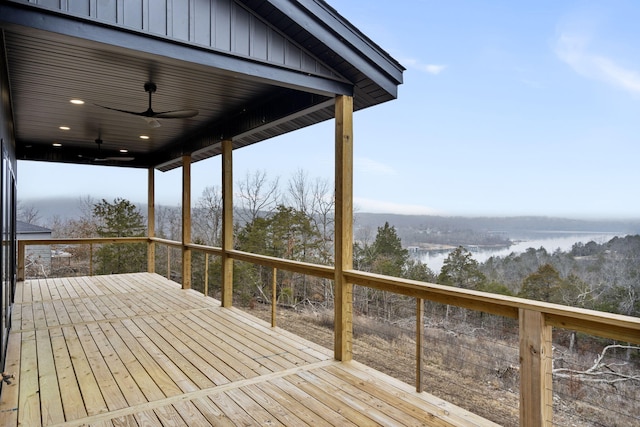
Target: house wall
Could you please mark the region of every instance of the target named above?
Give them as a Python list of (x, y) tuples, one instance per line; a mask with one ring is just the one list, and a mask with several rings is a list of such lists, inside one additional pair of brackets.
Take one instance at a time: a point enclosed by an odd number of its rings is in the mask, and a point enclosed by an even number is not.
[(4, 38), (4, 34), (0, 31), (0, 150), (1, 154), (0, 177), (0, 234), (2, 238), (2, 243), (0, 249), (0, 304), (1, 308), (0, 319), (0, 371), (4, 370), (6, 350), (10, 325), (10, 319), (16, 280), (16, 188), (16, 162), (15, 145), (6, 59)]
[(23, 3), (48, 9), (52, 9), (70, 15), (94, 20), (116, 26), (181, 41), (256, 60), (299, 70), (305, 73), (335, 78), (336, 74), (301, 46), (294, 43), (249, 10), (232, 0), (78, 0), (74, 1), (46, 0), (12, 0), (17, 3)]
[[(51, 246), (47, 245), (30, 245), (25, 248), (26, 269), (33, 268), (38, 274), (48, 275), (51, 270), (52, 252)], [(16, 240), (36, 240), (51, 239), (51, 232), (45, 233), (19, 233)]]

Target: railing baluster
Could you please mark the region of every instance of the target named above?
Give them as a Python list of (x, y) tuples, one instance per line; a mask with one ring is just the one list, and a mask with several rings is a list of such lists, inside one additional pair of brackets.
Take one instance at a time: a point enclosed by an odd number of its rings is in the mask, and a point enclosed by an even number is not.
[(204, 282), (204, 296), (207, 297), (208, 295), (208, 283), (209, 263), (209, 253), (205, 253), (205, 263)]
[(89, 276), (93, 276), (93, 245), (94, 244), (90, 243), (90, 247), (89, 264)]
[(150, 240), (147, 244), (147, 272), (151, 273), (155, 273), (155, 242), (151, 241)]
[(170, 264), (171, 266), (171, 259), (170, 255), (171, 247), (168, 246), (167, 249), (167, 279), (171, 280), (170, 273), (171, 269)]
[(416, 300), (416, 391), (420, 394), (423, 390), (423, 370), (424, 366), (423, 349), (424, 327), (424, 300), (418, 297)]
[(273, 267), (272, 270), (272, 290), (271, 295), (272, 293), (271, 303), (272, 307), (271, 318), (271, 326), (275, 328), (276, 326), (276, 316), (277, 312), (276, 308), (277, 304), (276, 298), (277, 284), (277, 268)]

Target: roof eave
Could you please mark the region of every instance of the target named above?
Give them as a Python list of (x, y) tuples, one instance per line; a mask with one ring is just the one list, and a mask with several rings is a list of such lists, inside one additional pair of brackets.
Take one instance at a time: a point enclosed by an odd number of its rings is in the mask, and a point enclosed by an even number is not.
[[(302, 29), (333, 52), (342, 60), (348, 63), (355, 69), (389, 95), (381, 97), (382, 101), (397, 98), (397, 88), (403, 81), (403, 72), (405, 68), (330, 6), (322, 0), (299, 0), (295, 2), (288, 0), (265, 0), (271, 7), (286, 16)], [(240, 0), (248, 6), (252, 8), (254, 0)], [(369, 105), (374, 105), (380, 102), (374, 102)], [(353, 82), (357, 85), (362, 82)]]

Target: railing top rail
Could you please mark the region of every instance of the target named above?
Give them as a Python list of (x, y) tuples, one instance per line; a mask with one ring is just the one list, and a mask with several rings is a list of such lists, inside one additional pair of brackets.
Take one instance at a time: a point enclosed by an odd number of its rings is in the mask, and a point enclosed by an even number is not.
[(222, 255), (223, 250), (219, 247), (214, 247), (205, 245), (190, 243), (192, 244), (187, 244), (186, 246), (194, 250), (196, 250), (200, 251), (217, 255)]
[(281, 269), (328, 279), (335, 279), (335, 270), (333, 266), (328, 266), (284, 259), (262, 255), (258, 255), (246, 252), (236, 250), (227, 251), (231, 258), (241, 261), (260, 264), (261, 265)]
[(155, 237), (150, 237), (152, 238), (147, 239), (152, 242), (158, 243), (170, 246), (178, 247), (182, 247), (182, 243), (181, 242), (172, 240)]
[(107, 237), (85, 238), (63, 238), (41, 239), (22, 239), (18, 240), (18, 243), (26, 246), (33, 245), (54, 245), (67, 244), (71, 245), (76, 244), (96, 244), (119, 243), (145, 243), (149, 241), (148, 237), (140, 236), (138, 237)]
[(547, 324), (557, 327), (575, 330), (622, 341), (640, 344), (640, 318), (543, 302), (515, 297), (464, 289), (443, 285), (416, 281), (347, 269), (344, 273), (347, 279), (354, 284), (397, 293), (442, 303), (514, 318), (519, 318), (519, 310), (526, 310), (544, 313)]

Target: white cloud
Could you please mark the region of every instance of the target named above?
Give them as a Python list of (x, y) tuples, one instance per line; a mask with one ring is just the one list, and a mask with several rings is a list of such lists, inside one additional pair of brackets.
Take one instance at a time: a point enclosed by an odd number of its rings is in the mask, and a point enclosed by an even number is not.
[(426, 72), (433, 75), (438, 75), (448, 67), (442, 64), (425, 64), (420, 62), (415, 59), (411, 58), (406, 58), (401, 61), (401, 63), (410, 69), (415, 69), (421, 71)]
[(640, 94), (640, 74), (636, 71), (625, 68), (617, 63), (611, 58), (593, 53), (588, 50), (589, 41), (588, 38), (574, 34), (562, 33), (557, 41), (555, 51), (557, 56), (564, 62), (571, 66), (576, 72), (588, 78), (600, 80), (636, 94)]
[(396, 173), (394, 169), (387, 165), (372, 159), (361, 157), (354, 159), (354, 168), (359, 172), (363, 173), (367, 173), (379, 175), (393, 175)]
[(435, 75), (439, 74), (447, 67), (444, 65), (431, 64), (428, 64), (424, 65), (420, 65), (419, 68), (427, 72), (428, 73)]
[(396, 203), (377, 200), (357, 197), (354, 197), (354, 203), (357, 207), (357, 210), (361, 212), (374, 213), (390, 213), (408, 215), (438, 215), (437, 211), (431, 208), (425, 206), (408, 204)]

